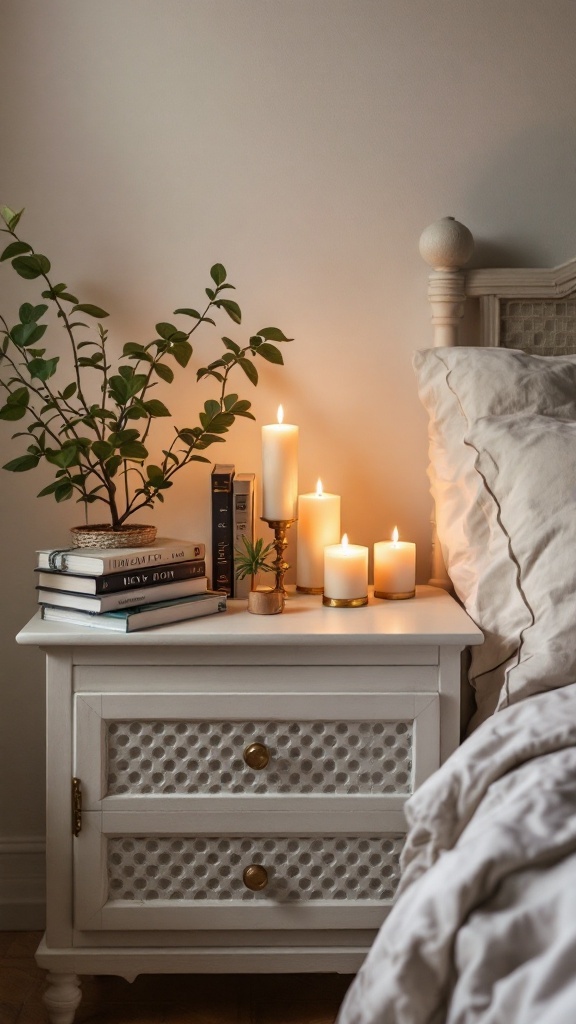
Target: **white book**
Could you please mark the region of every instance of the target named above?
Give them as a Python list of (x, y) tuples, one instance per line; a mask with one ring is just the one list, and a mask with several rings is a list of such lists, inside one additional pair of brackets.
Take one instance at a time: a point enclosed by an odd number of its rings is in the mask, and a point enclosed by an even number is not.
[(44, 549), (37, 551), (37, 565), (38, 569), (65, 571), (91, 575), (98, 575), (131, 569), (135, 569), (205, 557), (205, 544), (170, 538), (159, 538), (150, 547), (106, 549), (97, 548)]
[[(255, 526), (254, 521), (255, 497), (255, 473), (240, 473), (235, 475), (233, 482), (233, 547), (235, 552), (237, 548), (243, 550), (243, 537), (253, 543)], [(251, 586), (251, 577), (247, 576), (242, 580), (238, 580), (234, 574), (233, 598), (247, 599)]]
[(38, 587), (38, 602), (56, 607), (72, 608), (97, 614), (118, 609), (156, 604), (165, 601), (205, 593), (208, 588), (207, 576), (174, 582), (166, 584), (95, 596), (84, 595), (74, 592)]
[(48, 621), (58, 622), (105, 629), (126, 633), (144, 629), (154, 626), (192, 619), (226, 611), (226, 596), (221, 593), (208, 592), (203, 594), (177, 600), (164, 602), (142, 607), (118, 610), (99, 614), (68, 608), (63, 608), (46, 605), (42, 606), (42, 618)]

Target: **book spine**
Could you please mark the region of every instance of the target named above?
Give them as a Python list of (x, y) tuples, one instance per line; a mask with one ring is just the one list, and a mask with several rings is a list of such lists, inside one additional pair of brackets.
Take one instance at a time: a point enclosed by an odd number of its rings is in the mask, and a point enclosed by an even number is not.
[(140, 552), (136, 548), (128, 555), (119, 556), (112, 553), (108, 556), (103, 557), (103, 573), (117, 572), (126, 569), (136, 569), (147, 568), (199, 558), (204, 558), (205, 548), (203, 544), (190, 545), (186, 544), (178, 547), (162, 547), (155, 551), (144, 549)]
[(99, 594), (116, 592), (202, 577), (206, 575), (206, 562), (202, 558), (143, 570), (136, 570), (132, 572), (108, 574), (100, 577), (95, 577), (95, 593)]
[(231, 596), (233, 584), (233, 489), (234, 467), (229, 465), (214, 465), (211, 477), (212, 533), (212, 589)]
[[(252, 543), (254, 542), (254, 510), (255, 500), (254, 496), (255, 480), (255, 474), (238, 474), (233, 480), (233, 542), (234, 552), (238, 549), (243, 550), (243, 538)], [(250, 575), (239, 581), (233, 572), (233, 597), (240, 599), (247, 599), (251, 588), (251, 580)]]

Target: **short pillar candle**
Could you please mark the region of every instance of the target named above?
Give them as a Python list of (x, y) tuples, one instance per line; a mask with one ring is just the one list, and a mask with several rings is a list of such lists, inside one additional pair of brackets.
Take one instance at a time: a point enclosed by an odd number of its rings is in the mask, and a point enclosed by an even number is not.
[(318, 594), (323, 592), (324, 584), (324, 547), (337, 544), (341, 535), (340, 528), (340, 496), (323, 492), (322, 481), (318, 479), (316, 492), (299, 495), (298, 500), (297, 553), (297, 566), (296, 581), (298, 591)]
[(324, 587), (323, 604), (329, 607), (360, 607), (368, 603), (368, 548), (360, 545), (349, 544), (347, 534), (343, 535), (341, 544), (327, 546), (324, 550)]
[(398, 531), (395, 527), (392, 541), (385, 541), (377, 542), (374, 546), (374, 597), (392, 600), (398, 600), (411, 598), (415, 596), (415, 568), (416, 546), (413, 542), (398, 541)]

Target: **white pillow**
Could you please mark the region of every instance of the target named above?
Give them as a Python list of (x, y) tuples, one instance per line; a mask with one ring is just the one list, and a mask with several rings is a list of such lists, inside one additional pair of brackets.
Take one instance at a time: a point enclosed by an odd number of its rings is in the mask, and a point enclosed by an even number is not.
[[(495, 505), (497, 526), (506, 547), (510, 570), (515, 582), (515, 594), (524, 607), (524, 624), (515, 638), (518, 653), (508, 668), (498, 707), (505, 707), (535, 693), (576, 682), (576, 423), (536, 415), (480, 418), (469, 431), (467, 441), (477, 453), (476, 466)], [(497, 607), (501, 602), (495, 594)]]
[(430, 487), (435, 502), (437, 530), (446, 566), (458, 597), (485, 635), (484, 645), (471, 649), (470, 680), (476, 691), (477, 713), (472, 721), (475, 726), (495, 710), (507, 667), (515, 658), (519, 635), (525, 623), (526, 608), (516, 588), (505, 541), (500, 530), (495, 530), (495, 507), (474, 467), (475, 452), (463, 442), (467, 432), (481, 416), (535, 413), (576, 421), (576, 357), (540, 357), (505, 348), (435, 348), (415, 353), (414, 362), (420, 398), (429, 416)]

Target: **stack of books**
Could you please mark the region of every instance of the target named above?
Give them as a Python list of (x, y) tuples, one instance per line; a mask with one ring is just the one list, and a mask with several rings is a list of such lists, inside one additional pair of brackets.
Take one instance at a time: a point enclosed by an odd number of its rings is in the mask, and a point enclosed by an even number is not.
[(42, 550), (37, 552), (38, 596), (42, 617), (48, 621), (63, 622), (128, 632), (212, 614), (226, 609), (226, 596), (208, 589), (204, 545), (170, 538), (159, 538), (152, 546), (141, 548), (103, 549), (95, 548)]

